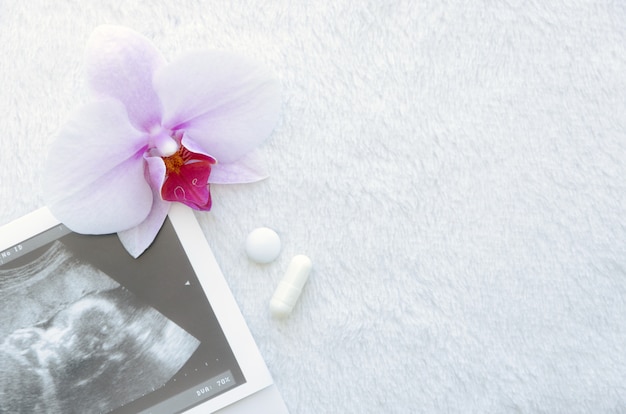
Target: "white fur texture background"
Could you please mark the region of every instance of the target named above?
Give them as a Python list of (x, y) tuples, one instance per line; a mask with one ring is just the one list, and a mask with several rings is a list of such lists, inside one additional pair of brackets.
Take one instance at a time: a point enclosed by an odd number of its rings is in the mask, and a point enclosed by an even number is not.
[[(104, 23), (126, 25), (148, 36), (169, 59), (191, 48), (218, 48), (236, 51), (261, 60), (276, 71), (284, 86), (284, 106), (279, 124), (263, 148), (271, 178), (251, 185), (213, 186), (214, 210), (197, 216), (292, 414), (347, 413), (625, 413), (626, 401), (626, 3), (612, 0), (531, 1), (347, 0), (294, 1), (0, 0), (0, 166), (0, 222), (7, 222), (43, 205), (41, 180), (48, 144), (69, 113), (87, 99), (81, 71), (81, 54), (92, 28)], [(291, 257), (299, 252), (311, 256), (315, 269), (292, 316), (285, 321), (273, 320), (267, 304)], [(283, 252), (276, 262), (261, 266), (248, 261), (242, 246), (249, 231), (262, 225), (274, 228), (282, 237)]]

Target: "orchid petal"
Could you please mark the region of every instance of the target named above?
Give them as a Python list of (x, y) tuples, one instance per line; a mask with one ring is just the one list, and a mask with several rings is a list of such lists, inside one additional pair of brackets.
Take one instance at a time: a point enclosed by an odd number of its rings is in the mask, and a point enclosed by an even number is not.
[(140, 224), (130, 229), (118, 233), (118, 237), (125, 248), (134, 258), (138, 257), (151, 245), (163, 224), (168, 213), (171, 203), (162, 200), (158, 191), (155, 191), (153, 195), (153, 203), (152, 208), (147, 218)]
[(253, 151), (236, 161), (231, 163), (219, 163), (213, 166), (209, 182), (217, 184), (239, 184), (256, 182), (264, 179), (268, 177), (261, 159), (257, 151)]
[(159, 99), (152, 86), (152, 79), (154, 71), (166, 63), (162, 55), (148, 39), (133, 30), (121, 27), (104, 25), (95, 29), (87, 44), (85, 59), (85, 67), (89, 83), (93, 90), (99, 94), (120, 100), (126, 106), (131, 123), (140, 130), (147, 131), (160, 123), (161, 113), (161, 105)]
[(183, 130), (199, 145), (207, 151), (221, 163), (230, 163), (237, 160), (256, 147), (268, 137), (278, 120), (281, 103), (279, 82), (270, 70), (248, 59), (222, 51), (208, 51), (188, 54), (158, 69), (154, 76), (154, 87), (163, 105), (163, 125), (173, 130)]
[(144, 161), (142, 156), (145, 137), (131, 126), (123, 106), (116, 100), (107, 100), (89, 104), (75, 112), (62, 129), (50, 151), (44, 183), (45, 198), (53, 214), (73, 231), (86, 234), (96, 234), (113, 233), (133, 227), (145, 220), (152, 206), (152, 191), (144, 175)]
[(203, 155), (212, 159), (213, 163), (217, 162), (216, 161), (215, 157), (208, 153), (201, 147), (191, 138), (186, 134), (181, 137), (181, 145), (186, 148), (190, 151), (194, 153)]
[[(166, 169), (165, 164), (162, 158), (158, 156), (152, 156), (144, 155), (147, 165), (148, 178), (153, 189), (160, 189), (162, 186), (165, 179)], [(159, 196), (160, 199), (160, 193)]]

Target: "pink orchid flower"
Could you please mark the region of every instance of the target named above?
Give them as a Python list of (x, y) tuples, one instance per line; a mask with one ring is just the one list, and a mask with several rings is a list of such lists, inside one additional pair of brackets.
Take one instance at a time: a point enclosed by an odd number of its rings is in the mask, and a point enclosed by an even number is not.
[(116, 233), (131, 255), (137, 257), (152, 243), (164, 221), (171, 202), (181, 202), (197, 210), (209, 210), (211, 206), (210, 184), (249, 183), (265, 178), (254, 150), (269, 136), (277, 121), (281, 104), (279, 82), (268, 69), (243, 57), (220, 51), (199, 51), (190, 53), (168, 63), (148, 39), (129, 29), (111, 26), (103, 26), (96, 29), (88, 42), (85, 60), (88, 84), (98, 97), (72, 114), (52, 145), (43, 183), (47, 204), (57, 218), (73, 231), (85, 234), (101, 234)]

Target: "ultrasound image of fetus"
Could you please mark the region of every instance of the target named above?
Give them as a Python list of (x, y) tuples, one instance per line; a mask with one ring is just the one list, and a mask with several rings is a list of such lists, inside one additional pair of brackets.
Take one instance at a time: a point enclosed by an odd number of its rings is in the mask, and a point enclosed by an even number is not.
[(57, 313), (43, 324), (16, 330), (6, 337), (0, 348), (0, 413), (106, 413), (161, 386), (179, 370), (200, 344), (197, 340), (153, 308), (139, 302), (135, 296), (124, 288), (119, 288), (87, 295)]

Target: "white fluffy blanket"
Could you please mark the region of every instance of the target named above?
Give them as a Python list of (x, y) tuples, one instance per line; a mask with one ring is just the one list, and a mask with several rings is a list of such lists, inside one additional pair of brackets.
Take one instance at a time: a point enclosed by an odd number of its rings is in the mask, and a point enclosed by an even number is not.
[[(214, 210), (198, 217), (291, 413), (617, 413), (626, 408), (626, 5), (614, 0), (500, 1), (379, 0), (263, 1), (158, 1), (0, 0), (0, 166), (0, 222), (8, 222), (42, 205), (42, 167), (51, 139), (71, 110), (86, 99), (81, 68), (81, 53), (92, 29), (105, 22), (134, 28), (153, 40), (169, 59), (191, 48), (218, 48), (236, 51), (264, 61), (278, 73), (285, 90), (281, 121), (263, 148), (271, 178), (256, 184), (214, 187)], [(291, 257), (299, 252), (311, 256), (315, 269), (294, 314), (283, 323), (269, 317), (268, 302)], [(277, 262), (261, 266), (249, 262), (242, 247), (248, 231), (260, 226), (273, 227), (282, 237), (283, 251)]]

